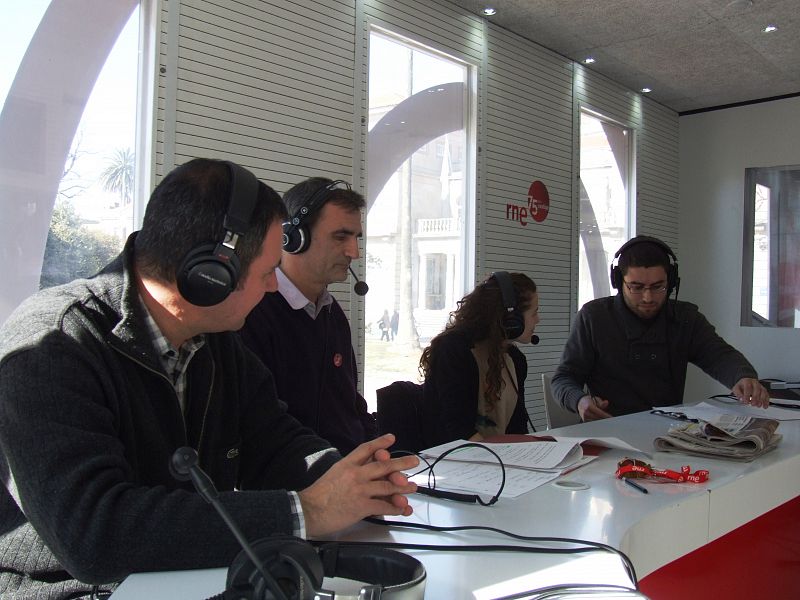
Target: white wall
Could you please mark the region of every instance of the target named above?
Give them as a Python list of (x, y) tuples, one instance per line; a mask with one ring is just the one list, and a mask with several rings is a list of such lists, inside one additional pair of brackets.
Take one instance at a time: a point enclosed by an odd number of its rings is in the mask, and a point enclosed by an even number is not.
[[(681, 298), (696, 303), (724, 338), (744, 353), (757, 369), (760, 377), (774, 377), (794, 380), (800, 378), (800, 330), (740, 327), (741, 271), (743, 244), (744, 168), (800, 164), (800, 97), (746, 106), (685, 116), (679, 118), (680, 140), (680, 252)], [(693, 366), (687, 379), (685, 400), (694, 401), (722, 391), (722, 387)]]

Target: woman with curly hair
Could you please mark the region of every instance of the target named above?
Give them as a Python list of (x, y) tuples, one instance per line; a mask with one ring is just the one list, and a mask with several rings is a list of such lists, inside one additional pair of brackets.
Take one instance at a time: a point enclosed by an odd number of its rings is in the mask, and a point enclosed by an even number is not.
[(527, 373), (527, 363), (524, 354), (513, 343), (531, 343), (538, 318), (539, 300), (536, 285), (528, 276), (520, 273), (495, 272), (460, 301), (444, 330), (431, 340), (420, 359), (420, 372), (424, 376), (423, 431), (428, 447), (458, 439), (480, 440), (492, 435), (510, 433), (526, 433), (528, 418), (524, 402), (524, 384)]

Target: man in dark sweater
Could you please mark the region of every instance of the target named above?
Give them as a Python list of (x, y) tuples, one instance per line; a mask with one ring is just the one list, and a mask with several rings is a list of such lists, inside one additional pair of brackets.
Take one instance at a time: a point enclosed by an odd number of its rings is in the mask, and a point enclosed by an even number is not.
[(284, 194), (284, 201), (291, 217), (284, 227), (284, 250), (281, 265), (277, 272), (278, 293), (268, 293), (249, 315), (240, 334), (244, 342), (262, 361), (274, 375), (279, 398), (288, 404), (288, 412), (344, 453), (377, 435), (375, 418), (368, 412), (366, 402), (357, 389), (357, 370), (349, 323), (340, 305), (327, 289), (328, 284), (346, 279), (351, 261), (359, 257), (358, 238), (362, 237), (361, 212), (365, 206), (364, 198), (344, 182), (313, 177), (296, 185)]
[(271, 375), (233, 332), (265, 292), (276, 290), (275, 270), (281, 259), (281, 223), (286, 213), (279, 196), (244, 169), (229, 162), (196, 159), (174, 170), (154, 189), (140, 231), (130, 237), (121, 255), (94, 277), (39, 292), (19, 306), (0, 330), (0, 469), (5, 487), (0, 488), (0, 595), (4, 600), (93, 598), (133, 572), (228, 566), (241, 548), (215, 510), (186, 482), (177, 481), (170, 473), (170, 460), (178, 447), (195, 447), (200, 465), (220, 489), (219, 500), (251, 541), (273, 534), (322, 537), (374, 514), (411, 514), (405, 494), (416, 489), (401, 473), (418, 462), (390, 459), (386, 450), (394, 441), (390, 435), (365, 444), (343, 459), (329, 444), (291, 417), (277, 398)]
[[(663, 241), (647, 236), (637, 236), (622, 246), (615, 256), (616, 265), (611, 263), (611, 284), (619, 294), (586, 303), (578, 313), (558, 367), (552, 379), (552, 390), (555, 397), (565, 408), (578, 413), (584, 422), (682, 403), (687, 365), (692, 362), (727, 387), (743, 403), (766, 408), (769, 402), (768, 393), (759, 382), (756, 371), (744, 356), (721, 338), (695, 305), (677, 300), (679, 285), (677, 258)], [(676, 300), (667, 300), (673, 289), (676, 293)]]

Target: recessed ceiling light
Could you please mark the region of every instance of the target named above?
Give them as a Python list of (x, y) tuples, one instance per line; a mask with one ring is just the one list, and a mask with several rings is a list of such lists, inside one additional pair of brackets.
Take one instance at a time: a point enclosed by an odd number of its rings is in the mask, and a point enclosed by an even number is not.
[(648, 93), (652, 91), (651, 88), (647, 87), (645, 87), (641, 89), (642, 94), (643, 93)]
[(764, 33), (768, 33), (773, 32), (777, 30), (777, 26), (771, 25), (767, 25), (763, 30)]
[(592, 57), (586, 57), (583, 62), (586, 64), (591, 64), (597, 61), (596, 60), (596, 59)]
[(493, 8), (491, 7), (487, 7), (482, 10), (484, 15), (489, 16), (495, 15), (497, 11)]

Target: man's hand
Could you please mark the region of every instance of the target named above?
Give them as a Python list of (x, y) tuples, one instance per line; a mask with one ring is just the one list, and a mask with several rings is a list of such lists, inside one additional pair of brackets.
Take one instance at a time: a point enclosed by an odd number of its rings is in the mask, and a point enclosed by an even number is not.
[(609, 406), (609, 401), (592, 395), (584, 395), (579, 401), (577, 407), (581, 420), (585, 422), (608, 418), (613, 416), (604, 410)]
[(298, 494), (302, 507), (308, 536), (327, 535), (349, 526), (368, 516), (377, 515), (398, 515), (409, 516), (413, 511), (405, 495), (416, 491), (416, 484), (409, 482), (403, 472), (415, 468), (419, 463), (417, 456), (408, 456), (392, 459), (387, 449), (396, 441), (392, 434), (387, 434), (369, 442), (362, 444), (328, 470), (321, 478)]
[(742, 378), (736, 383), (732, 389), (732, 393), (741, 403), (754, 406), (754, 407), (767, 408), (769, 405), (769, 393), (760, 383), (757, 379), (751, 378)]

